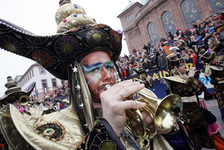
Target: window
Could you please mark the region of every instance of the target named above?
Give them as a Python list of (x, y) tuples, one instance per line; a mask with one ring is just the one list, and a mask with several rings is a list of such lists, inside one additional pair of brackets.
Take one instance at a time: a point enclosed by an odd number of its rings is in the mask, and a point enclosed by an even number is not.
[(134, 15), (132, 13), (130, 14), (125, 18), (127, 23), (128, 23), (134, 19)]
[(213, 11), (213, 13), (218, 13), (218, 11), (223, 9), (224, 7), (224, 1), (222, 0), (209, 0), (211, 7)]
[(185, 21), (187, 25), (187, 26), (189, 29), (192, 28), (192, 22), (195, 22), (200, 19), (197, 9), (193, 0), (186, 0), (182, 2), (181, 7), (182, 12), (185, 19)]
[(148, 30), (151, 42), (155, 42), (155, 41), (159, 42), (159, 39), (157, 33), (156, 28), (154, 24), (155, 23), (150, 22), (148, 25)]
[(53, 87), (57, 87), (57, 84), (56, 79), (52, 79), (52, 85)]
[(176, 31), (176, 26), (173, 20), (172, 15), (170, 11), (167, 11), (163, 13), (161, 17), (165, 31), (168, 37), (168, 33), (170, 32), (174, 35)]
[(46, 72), (46, 71), (43, 67), (39, 67), (39, 70), (40, 74), (45, 74)]
[(44, 88), (47, 88), (47, 81), (48, 80), (45, 79), (41, 80), (42, 84), (43, 89)]

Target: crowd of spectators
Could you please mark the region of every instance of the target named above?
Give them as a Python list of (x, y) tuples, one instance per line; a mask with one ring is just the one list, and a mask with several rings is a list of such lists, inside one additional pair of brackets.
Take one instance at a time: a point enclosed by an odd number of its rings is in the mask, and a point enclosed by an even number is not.
[(22, 104), (18, 101), (15, 102), (14, 105), (20, 112), (25, 113), (29, 113), (29, 108), (33, 107), (35, 108), (39, 107), (39, 108), (42, 112), (42, 114), (47, 114), (55, 111), (59, 111), (62, 109), (66, 108), (69, 104), (69, 89), (67, 85), (68, 84), (64, 84), (60, 87), (57, 87), (54, 91), (47, 93), (43, 99), (35, 99), (29, 100), (26, 104)]
[(141, 50), (133, 49), (133, 53), (128, 56), (127, 55), (120, 57), (117, 63), (119, 70), (121, 73), (122, 78), (126, 78), (130, 76), (135, 75), (134, 68), (140, 66), (146, 70), (146, 72), (150, 70), (156, 69), (167, 68), (167, 63), (166, 56), (172, 53), (177, 53), (178, 57), (182, 57), (187, 63), (191, 63), (195, 66), (198, 67), (201, 63), (199, 59), (199, 52), (201, 49), (212, 50), (217, 49), (217, 44), (219, 45), (219, 49), (223, 49), (224, 45), (224, 11), (219, 11), (218, 13), (192, 23), (192, 28), (190, 29), (182, 30), (176, 27), (176, 33), (173, 35), (170, 31), (168, 34), (167, 39), (161, 38), (159, 42), (148, 42)]
[[(158, 42), (149, 42), (140, 50), (134, 49), (132, 54), (123, 56), (116, 62), (120, 73), (122, 78), (126, 78), (135, 75), (136, 73), (134, 70), (135, 67), (139, 68), (143, 68), (146, 72), (151, 71), (155, 69), (164, 69), (167, 67), (167, 63), (166, 56), (172, 53), (176, 53), (178, 57), (182, 57), (186, 63), (191, 63), (197, 68), (200, 64), (199, 53), (201, 49), (210, 50), (218, 49), (218, 51), (224, 54), (224, 11), (220, 12), (216, 14), (192, 23), (192, 29), (181, 30), (177, 28), (175, 34), (169, 33), (167, 39), (163, 38)], [(62, 87), (58, 87), (53, 93), (46, 94), (44, 99), (40, 100), (34, 100), (30, 103), (27, 104), (27, 106), (32, 107), (41, 106), (43, 109), (43, 113), (49, 113), (53, 111), (58, 111), (67, 107), (69, 103), (68, 99), (68, 86), (64, 85)], [(22, 112), (26, 112), (26, 106), (16, 103), (15, 106)]]

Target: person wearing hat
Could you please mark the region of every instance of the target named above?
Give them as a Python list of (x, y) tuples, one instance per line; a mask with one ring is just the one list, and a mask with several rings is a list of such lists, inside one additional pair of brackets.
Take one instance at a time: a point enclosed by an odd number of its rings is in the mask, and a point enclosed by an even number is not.
[[(217, 31), (214, 33), (218, 35), (218, 38), (214, 38), (216, 37), (210, 35), (206, 37), (206, 41), (205, 39), (204, 41), (207, 46), (203, 47), (204, 48), (199, 49), (199, 58), (203, 63), (205, 69), (204, 70), (205, 76), (209, 76), (212, 79), (210, 83), (214, 85), (215, 94), (218, 104), (219, 110), (220, 108), (221, 119), (224, 121), (224, 73), (224, 47), (223, 49), (224, 44), (221, 42), (224, 37), (224, 30), (219, 27), (223, 26), (222, 22), (219, 26), (220, 21), (217, 21), (217, 27), (216, 25)], [(216, 141), (222, 141), (224, 144), (223, 139), (220, 135), (219, 132), (212, 132), (216, 134), (212, 135), (218, 149), (221, 146), (217, 144), (216, 143), (220, 143)]]
[[(0, 131), (1, 138), (1, 142), (5, 143), (4, 144), (3, 149), (8, 149), (9, 146), (10, 148), (8, 141), (14, 140), (14, 137), (9, 135), (15, 130), (13, 130), (14, 126), (11, 119), (10, 120), (10, 116), (8, 104), (10, 104), (14, 105), (15, 109), (25, 115), (30, 115), (30, 114), (24, 106), (29, 104), (29, 96), (33, 90), (35, 86), (35, 84), (33, 84), (31, 88), (26, 92), (21, 90), (21, 88), (17, 86), (17, 84), (12, 78), (12, 76), (8, 76), (7, 78), (7, 82), (5, 85), (5, 86), (7, 89), (4, 96), (0, 99), (0, 109), (1, 107), (0, 116), (0, 125), (1, 133)], [(17, 142), (21, 142), (20, 137), (22, 136), (18, 136), (19, 138)]]
[(147, 77), (146, 76), (146, 70), (144, 69), (143, 68), (141, 64), (139, 67), (135, 67), (134, 70), (135, 71), (137, 75), (137, 80), (138, 78), (140, 82), (145, 85), (146, 88), (152, 88), (153, 84), (152, 86), (152, 77), (151, 76)]
[(7, 89), (4, 96), (1, 98), (0, 99), (0, 106), (6, 105), (10, 103), (15, 105), (19, 105), (18, 109), (21, 108), (24, 110), (26, 110), (22, 107), (26, 105), (29, 103), (29, 98), (28, 98), (31, 93), (33, 90), (35, 86), (35, 83), (31, 85), (33, 86), (29, 89), (30, 90), (26, 92), (21, 90), (21, 88), (17, 86), (17, 82), (15, 82), (12, 78), (12, 76), (8, 76), (7, 79), (7, 84), (6, 82), (5, 86)]
[(168, 87), (169, 91), (169, 92), (179, 95), (181, 98), (183, 103), (182, 118), (183, 116), (184, 125), (189, 136), (189, 137), (192, 141), (197, 149), (204, 147), (210, 148), (214, 148), (214, 143), (212, 137), (209, 136), (207, 132), (207, 128), (208, 124), (204, 115), (198, 108), (199, 107), (199, 103), (197, 95), (199, 95), (203, 92), (207, 90), (203, 83), (202, 84), (198, 77), (199, 76), (198, 72), (195, 67), (191, 67), (189, 71), (190, 72), (187, 72), (184, 60), (181, 58), (177, 58), (179, 57), (175, 54), (173, 53), (168, 56), (167, 57), (168, 64), (168, 68), (170, 76), (168, 77), (164, 77), (164, 79)]
[[(147, 149), (152, 146), (155, 149), (174, 149), (169, 143), (161, 134), (167, 134), (178, 133), (179, 137), (179, 131), (173, 132), (173, 126), (154, 136), (153, 140), (147, 139), (142, 139), (139, 141), (133, 135), (128, 128), (125, 127), (127, 118), (125, 111), (129, 109), (139, 109), (144, 107), (145, 103), (133, 100), (122, 101), (129, 96), (144, 88), (144, 85), (130, 80), (118, 82), (119, 76), (114, 62), (118, 59), (121, 51), (121, 34), (115, 31), (110, 27), (104, 24), (96, 24), (95, 20), (87, 16), (84, 9), (77, 4), (72, 3), (68, 0), (60, 0), (60, 6), (56, 14), (56, 21), (58, 24), (57, 34), (52, 36), (36, 36), (26, 32), (25, 30), (4, 20), (0, 19), (0, 48), (36, 61), (57, 77), (69, 81), (70, 93), (70, 106), (60, 111), (44, 115), (39, 111), (32, 110), (30, 117), (19, 113), (17, 109), (10, 105), (10, 117), (5, 124), (12, 123), (13, 134), (7, 130), (11, 138), (7, 141), (13, 149), (55, 149), (53, 150), (79, 149)], [(144, 123), (149, 131), (153, 122), (151, 116), (145, 115)], [(177, 140), (186, 150), (186, 140), (182, 138)], [(19, 144), (18, 142), (15, 137), (20, 137)], [(166, 135), (169, 137), (174, 135)]]
[[(222, 120), (224, 121), (224, 90), (223, 92), (224, 84), (224, 50), (223, 46), (218, 40), (211, 36), (208, 40), (208, 49), (204, 48), (199, 50), (199, 57), (202, 61), (204, 65), (205, 71), (205, 75), (211, 77), (212, 81), (211, 82), (214, 86), (215, 93), (218, 104), (220, 111)], [(223, 32), (224, 34), (224, 29)]]

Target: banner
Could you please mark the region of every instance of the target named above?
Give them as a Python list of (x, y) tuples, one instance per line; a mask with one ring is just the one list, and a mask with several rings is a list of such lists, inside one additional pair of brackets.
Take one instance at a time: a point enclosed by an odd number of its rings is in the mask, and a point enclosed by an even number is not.
[[(158, 69), (158, 68), (150, 70), (146, 72), (146, 76), (150, 76), (149, 75), (153, 78), (153, 87), (148, 89), (152, 90), (155, 94), (156, 94), (158, 98), (163, 98), (167, 95), (166, 90), (168, 89), (163, 78), (169, 76), (169, 74), (166, 68), (164, 68), (166, 67)], [(202, 83), (207, 87), (208, 91), (210, 94), (214, 94), (214, 86), (210, 83), (211, 79), (209, 76), (205, 77), (204, 73), (201, 73), (199, 78)], [(190, 71), (188, 70), (194, 65), (191, 63), (187, 63), (186, 66), (186, 70)], [(127, 78), (124, 80), (134, 78), (137, 76), (135, 75)]]

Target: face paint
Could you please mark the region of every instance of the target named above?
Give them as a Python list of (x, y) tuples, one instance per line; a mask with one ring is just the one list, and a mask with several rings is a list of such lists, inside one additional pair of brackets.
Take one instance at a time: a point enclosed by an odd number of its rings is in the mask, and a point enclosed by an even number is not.
[(109, 61), (105, 63), (105, 67), (109, 72), (113, 77), (114, 71), (114, 63), (111, 61)]
[(92, 74), (93, 76), (94, 77), (90, 79), (87, 84), (89, 85), (91, 82), (92, 81), (95, 79), (97, 79), (97, 84), (98, 82), (98, 77), (101, 71), (103, 66), (105, 66), (106, 69), (112, 76), (114, 72), (114, 63), (112, 61), (108, 61), (104, 63), (99, 62), (89, 65), (82, 65), (83, 67), (84, 73), (87, 74)]

